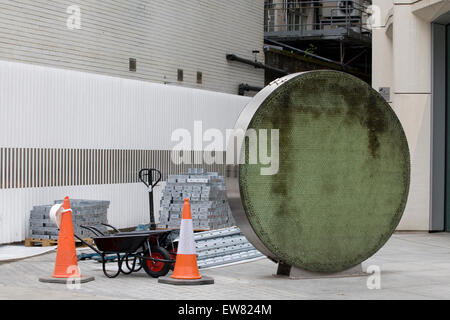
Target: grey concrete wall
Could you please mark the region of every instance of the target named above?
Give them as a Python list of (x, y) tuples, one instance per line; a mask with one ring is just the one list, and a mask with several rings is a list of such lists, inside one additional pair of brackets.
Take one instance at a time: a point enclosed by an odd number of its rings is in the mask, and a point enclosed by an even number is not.
[[(227, 61), (225, 57), (227, 53), (233, 53), (246, 58), (253, 58), (252, 50), (262, 50), (263, 40), (264, 0), (239, 1), (235, 0), (103, 0), (0, 0), (0, 59), (38, 64), (162, 83), (167, 83), (210, 90), (237, 94), (239, 82), (257, 86), (264, 86), (264, 72), (253, 67)], [(71, 18), (75, 12), (67, 9), (76, 4), (80, 10), (80, 30)], [(137, 59), (137, 72), (129, 72), (129, 58)], [(177, 82), (177, 69), (184, 69), (184, 82)], [(202, 84), (197, 84), (197, 72), (202, 72)], [(72, 29), (67, 27), (68, 18), (71, 23)], [(262, 53), (260, 59), (264, 59)]]

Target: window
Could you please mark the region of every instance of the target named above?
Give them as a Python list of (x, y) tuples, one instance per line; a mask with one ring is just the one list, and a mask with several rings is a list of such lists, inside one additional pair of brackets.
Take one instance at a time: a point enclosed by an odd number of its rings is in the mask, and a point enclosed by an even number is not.
[(202, 84), (202, 72), (197, 72), (197, 84)]
[(129, 71), (134, 72), (136, 72), (137, 68), (137, 62), (135, 58), (130, 58), (129, 61)]
[(178, 69), (177, 76), (177, 80), (180, 82), (182, 82), (184, 77), (184, 73), (182, 69)]

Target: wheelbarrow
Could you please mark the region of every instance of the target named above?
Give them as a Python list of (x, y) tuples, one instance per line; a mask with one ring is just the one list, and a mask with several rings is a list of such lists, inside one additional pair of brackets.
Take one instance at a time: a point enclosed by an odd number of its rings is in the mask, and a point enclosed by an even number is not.
[[(93, 226), (79, 226), (96, 234), (93, 238), (95, 247), (85, 241), (80, 237), (75, 235), (76, 238), (93, 250), (98, 253), (101, 258), (103, 273), (109, 278), (116, 278), (120, 273), (127, 274), (140, 271), (143, 268), (148, 275), (155, 278), (165, 276), (174, 266), (176, 255), (176, 250), (172, 242), (167, 240), (171, 232), (175, 230), (154, 230), (135, 232), (121, 232), (112, 226), (107, 224), (101, 224), (112, 229), (117, 233), (106, 235)], [(112, 274), (106, 270), (107, 255), (117, 255), (117, 260), (118, 270)]]

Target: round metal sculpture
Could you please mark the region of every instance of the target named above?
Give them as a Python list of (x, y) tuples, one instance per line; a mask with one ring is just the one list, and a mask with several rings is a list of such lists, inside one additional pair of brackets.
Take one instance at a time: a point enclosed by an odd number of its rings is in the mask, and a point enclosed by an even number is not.
[[(262, 129), (279, 129), (279, 171), (272, 175), (262, 175), (260, 170), (268, 165), (243, 163), (231, 167), (227, 180), (228, 196), (238, 226), (255, 247), (272, 259), (309, 271), (320, 272), (337, 272), (346, 270), (361, 263), (379, 250), (392, 235), (402, 216), (408, 196), (410, 177), (410, 159), (407, 141), (400, 122), (387, 102), (366, 83), (348, 74), (332, 71), (314, 71), (290, 75), (275, 81), (255, 96), (241, 114), (235, 126), (235, 130)], [(248, 139), (237, 145), (237, 158), (250, 148)]]

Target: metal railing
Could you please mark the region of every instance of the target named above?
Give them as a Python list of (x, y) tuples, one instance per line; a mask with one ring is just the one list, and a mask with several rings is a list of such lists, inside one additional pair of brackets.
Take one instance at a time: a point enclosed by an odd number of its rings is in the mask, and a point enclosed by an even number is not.
[(348, 35), (356, 36), (361, 35), (370, 36), (371, 32), (369, 21), (370, 17), (370, 11), (365, 0), (270, 0), (265, 2), (265, 21), (264, 25), (266, 34), (291, 34), (299, 37), (319, 35), (322, 36), (346, 33)]

